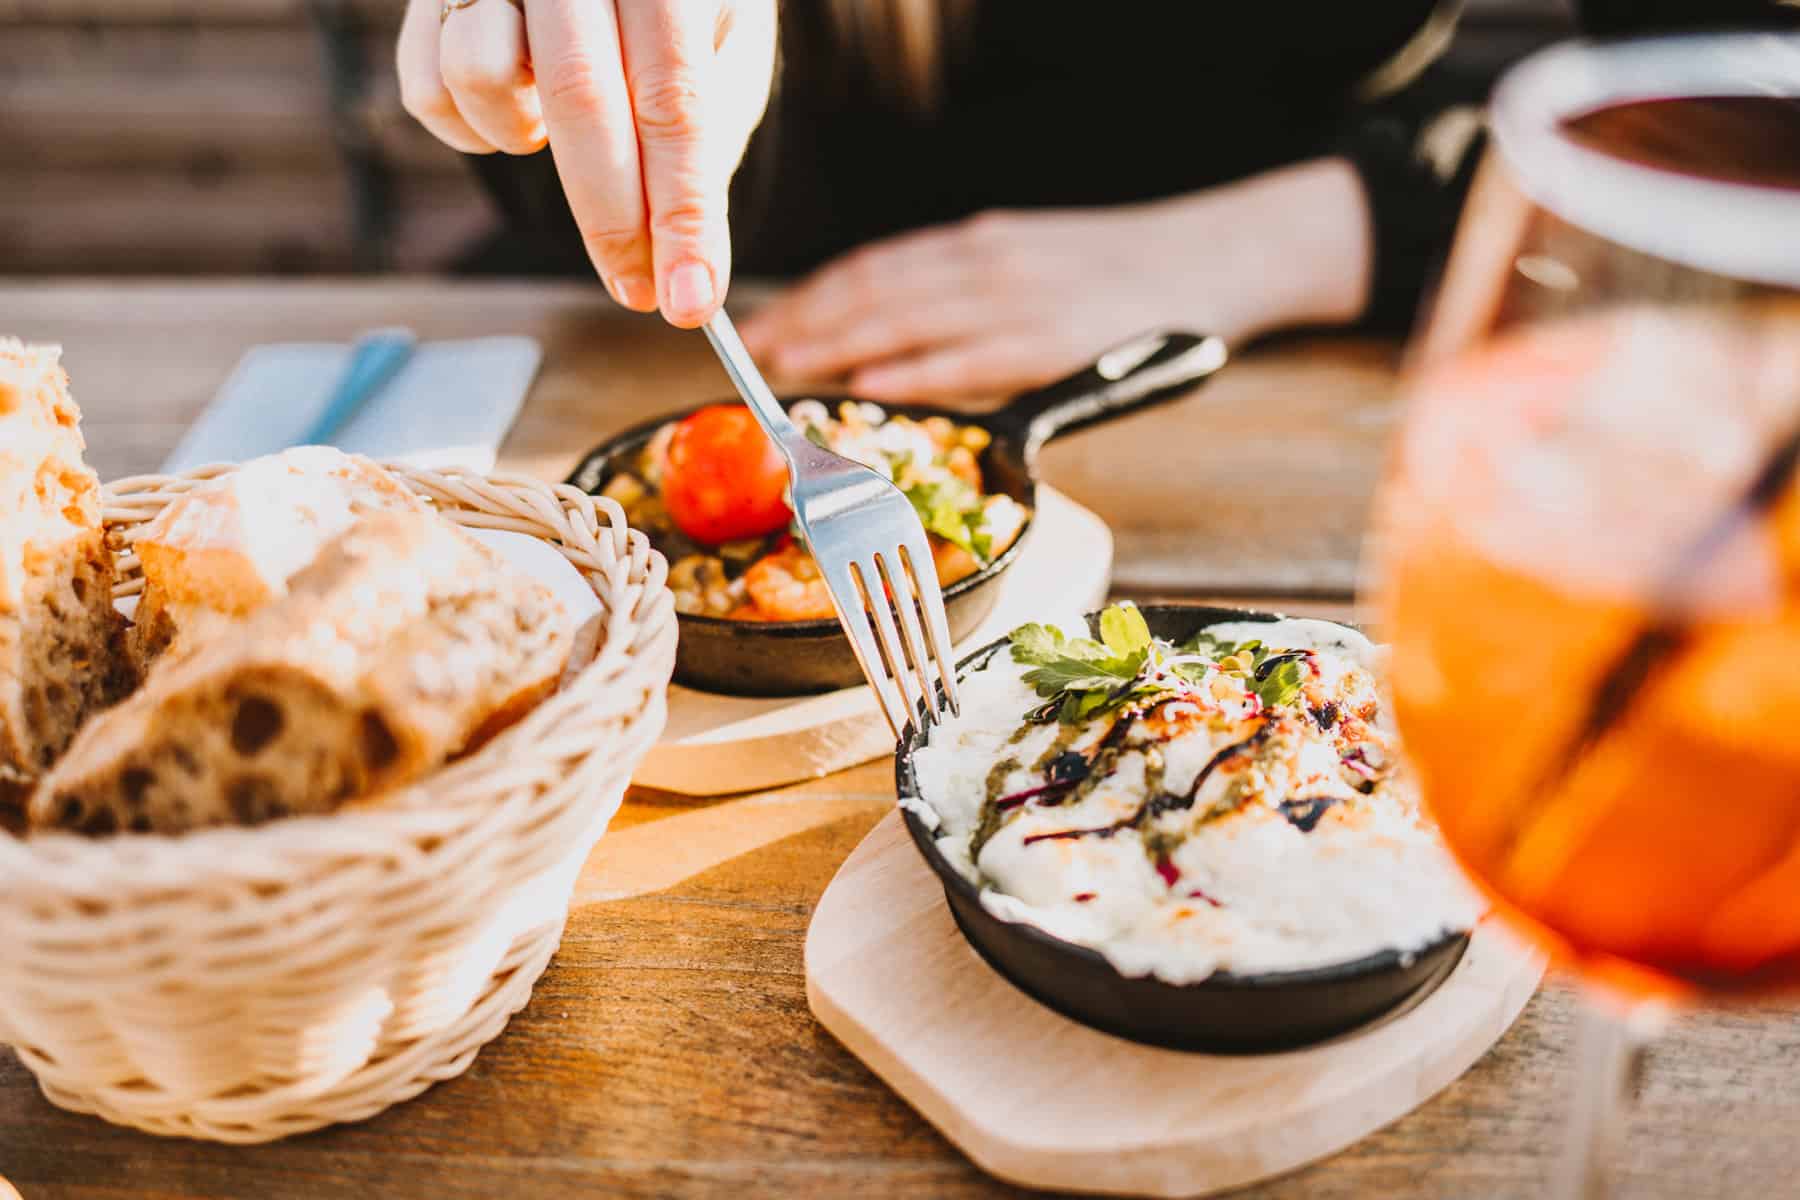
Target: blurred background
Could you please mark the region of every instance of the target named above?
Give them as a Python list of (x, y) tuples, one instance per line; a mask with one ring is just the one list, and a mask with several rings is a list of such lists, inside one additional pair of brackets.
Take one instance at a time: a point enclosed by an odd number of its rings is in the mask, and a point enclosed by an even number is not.
[[(400, 108), (391, 62), (401, 0), (0, 0), (0, 274), (317, 274), (468, 271), (497, 222), (488, 201), (459, 155), (431, 139)], [(1469, 0), (1446, 65), (1473, 78), (1491, 78), (1498, 66), (1567, 32), (1571, 21), (1564, 0)]]

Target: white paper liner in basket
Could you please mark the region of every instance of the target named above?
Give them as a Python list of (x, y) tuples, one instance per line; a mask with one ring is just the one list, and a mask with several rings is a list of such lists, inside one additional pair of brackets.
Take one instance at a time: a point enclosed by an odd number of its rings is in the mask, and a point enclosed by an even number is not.
[[(526, 478), (388, 467), (461, 525), (535, 535), (561, 551), (591, 585), (602, 609), (593, 659), (524, 719), (483, 748), (376, 804), (251, 828), (91, 839), (59, 834), (19, 840), (0, 833), (0, 1043), (11, 1043), (53, 1103), (155, 1133), (254, 1143), (369, 1116), (463, 1070), (526, 1001), (559, 942), (576, 873), (617, 809), (632, 772), (662, 731), (677, 628), (664, 562), (612, 501)], [(108, 487), (104, 517), (123, 549), (119, 596), (142, 589), (130, 544), (138, 527), (175, 497), (232, 468), (209, 466), (182, 476), (137, 476)]]

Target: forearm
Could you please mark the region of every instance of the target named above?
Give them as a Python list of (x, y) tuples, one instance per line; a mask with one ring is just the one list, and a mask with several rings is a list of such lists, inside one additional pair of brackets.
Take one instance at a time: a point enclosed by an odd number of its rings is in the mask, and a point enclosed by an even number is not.
[(1236, 184), (1247, 191), (1246, 206), (1256, 215), (1253, 236), (1245, 238), (1240, 252), (1251, 257), (1247, 265), (1261, 280), (1250, 291), (1260, 307), (1251, 314), (1253, 333), (1301, 325), (1349, 324), (1361, 314), (1367, 299), (1373, 254), (1367, 199), (1352, 167), (1341, 158), (1325, 158), (1271, 171)]
[(1185, 271), (1196, 286), (1189, 289), (1196, 309), (1229, 338), (1240, 341), (1283, 327), (1350, 324), (1360, 316), (1368, 300), (1373, 252), (1368, 202), (1355, 170), (1342, 158), (1317, 159), (1269, 171), (1232, 184), (1163, 202), (1167, 215), (1175, 224)]

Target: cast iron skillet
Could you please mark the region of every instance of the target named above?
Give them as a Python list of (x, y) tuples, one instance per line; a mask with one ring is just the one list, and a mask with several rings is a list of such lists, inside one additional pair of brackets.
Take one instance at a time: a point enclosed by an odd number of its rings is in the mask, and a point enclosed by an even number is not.
[[(1215, 974), (1195, 984), (1173, 985), (1151, 977), (1124, 977), (1097, 952), (1058, 938), (1032, 925), (1003, 920), (982, 907), (977, 887), (950, 866), (922, 821), (910, 808), (902, 810), (907, 829), (926, 862), (942, 882), (949, 908), (968, 942), (1001, 974), (1036, 1000), (1084, 1024), (1137, 1042), (1179, 1049), (1239, 1053), (1279, 1050), (1313, 1043), (1364, 1025), (1447, 975), (1467, 947), (1467, 934), (1453, 933), (1410, 956), (1391, 950), (1342, 964), (1314, 969), (1258, 975)], [(1179, 642), (1206, 626), (1225, 621), (1278, 620), (1276, 614), (1204, 606), (1160, 605), (1142, 609), (1152, 633)], [(897, 793), (902, 800), (921, 799), (912, 756), (925, 739), (909, 728), (896, 759)], [(996, 642), (963, 659), (963, 669), (1004, 644)]]
[[(977, 415), (921, 406), (883, 405), (891, 413), (919, 418), (940, 415), (987, 430), (993, 438), (981, 461), (987, 492), (1006, 494), (1037, 512), (1036, 454), (1050, 439), (1130, 412), (1173, 400), (1220, 369), (1227, 355), (1220, 339), (1172, 331), (1144, 336), (1102, 355), (1092, 366), (1044, 388), (1019, 395), (998, 411)], [(682, 614), (674, 678), (686, 686), (739, 695), (794, 695), (853, 686), (862, 682), (861, 671), (836, 620), (767, 623)], [(1030, 528), (1030, 519), (1014, 545), (981, 571), (945, 589), (944, 599), (953, 641), (960, 641), (988, 615), (999, 597), (998, 580), (1016, 560)], [(586, 455), (568, 482), (594, 494), (663, 426), (695, 410), (662, 416), (621, 433)], [(830, 407), (844, 397), (817, 396)]]

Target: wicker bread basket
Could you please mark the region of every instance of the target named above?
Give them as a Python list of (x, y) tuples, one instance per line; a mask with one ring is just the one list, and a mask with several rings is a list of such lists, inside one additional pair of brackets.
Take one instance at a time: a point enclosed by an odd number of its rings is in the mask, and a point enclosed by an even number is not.
[[(379, 805), (237, 829), (158, 836), (0, 838), (0, 1043), (11, 1043), (53, 1103), (159, 1134), (253, 1143), (372, 1115), (462, 1071), (523, 1004), (559, 942), (576, 873), (617, 809), (632, 771), (662, 730), (677, 627), (664, 562), (612, 501), (533, 480), (389, 468), (463, 526), (524, 532), (554, 545), (584, 574), (603, 607), (595, 657), (565, 687), (492, 742)], [(130, 545), (136, 529), (175, 497), (231, 468), (206, 468), (182, 477), (134, 477), (107, 489), (105, 519), (122, 547), (120, 595), (142, 588)]]

